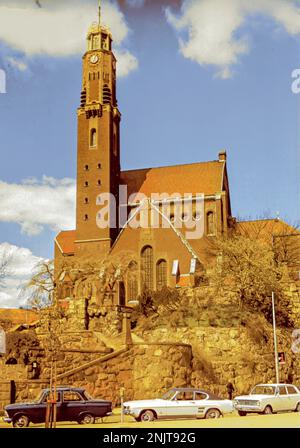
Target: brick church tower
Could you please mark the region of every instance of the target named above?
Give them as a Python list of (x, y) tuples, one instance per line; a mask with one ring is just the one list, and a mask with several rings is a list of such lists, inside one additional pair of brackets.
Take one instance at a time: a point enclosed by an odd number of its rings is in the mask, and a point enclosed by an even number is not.
[[(78, 118), (77, 180), (76, 221), (75, 254), (80, 255), (106, 255), (118, 233), (118, 224), (114, 219), (114, 213), (106, 214), (106, 219), (111, 221), (109, 225), (100, 229), (97, 223), (97, 218), (102, 207), (108, 209), (118, 207), (118, 192), (120, 173), (120, 120), (121, 116), (117, 106), (116, 93), (116, 60), (112, 52), (112, 37), (110, 32), (106, 27), (100, 26), (100, 19), (98, 24), (93, 24), (88, 31), (87, 40), (87, 50), (83, 57), (83, 67), (81, 101), (77, 112)], [(97, 204), (98, 195), (112, 192), (114, 196), (116, 204), (109, 200), (101, 205)]]

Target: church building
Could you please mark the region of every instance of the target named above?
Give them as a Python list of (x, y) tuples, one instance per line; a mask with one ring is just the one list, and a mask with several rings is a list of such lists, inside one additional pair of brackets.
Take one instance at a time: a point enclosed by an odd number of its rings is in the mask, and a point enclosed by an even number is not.
[[(93, 23), (87, 34), (87, 49), (83, 57), (82, 85), (80, 105), (76, 112), (78, 120), (76, 229), (59, 233), (55, 240), (55, 265), (86, 259), (99, 260), (110, 255), (118, 257), (122, 253), (128, 253), (130, 265), (139, 273), (138, 280), (133, 286), (124, 284), (124, 304), (134, 299), (145, 287), (151, 290), (158, 290), (165, 286), (174, 287), (193, 286), (209, 260), (207, 245), (209, 239), (226, 234), (234, 222), (231, 212), (230, 196), (225, 151), (220, 151), (215, 160), (196, 163), (122, 171), (120, 164), (120, 128), (121, 114), (118, 108), (116, 93), (116, 59), (112, 51), (112, 36), (108, 28)], [(149, 225), (149, 217), (155, 217), (157, 225)], [(146, 217), (147, 225), (140, 225), (142, 215)], [(103, 224), (105, 213), (107, 226)], [(185, 199), (183, 208), (181, 198)]]

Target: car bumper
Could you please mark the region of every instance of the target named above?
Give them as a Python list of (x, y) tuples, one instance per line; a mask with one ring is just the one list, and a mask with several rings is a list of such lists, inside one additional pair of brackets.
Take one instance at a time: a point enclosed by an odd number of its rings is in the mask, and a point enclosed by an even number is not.
[(12, 421), (12, 419), (8, 417), (3, 417), (3, 421), (6, 423), (11, 423)]
[(134, 417), (138, 417), (138, 416), (140, 412), (140, 410), (136, 411), (132, 409), (124, 409), (123, 412), (124, 415), (129, 415)]
[(257, 413), (262, 412), (263, 409), (259, 406), (249, 406), (241, 405), (237, 405), (233, 408), (238, 411), (249, 412)]

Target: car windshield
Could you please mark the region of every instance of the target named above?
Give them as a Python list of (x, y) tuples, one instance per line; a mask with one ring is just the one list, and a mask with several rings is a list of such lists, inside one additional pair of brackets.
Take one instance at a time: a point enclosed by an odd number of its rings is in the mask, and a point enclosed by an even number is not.
[(170, 390), (163, 395), (162, 398), (164, 400), (171, 400), (174, 396), (176, 392), (176, 391), (172, 389)]
[(40, 402), (42, 398), (43, 394), (44, 396), (44, 391), (43, 391), (39, 392), (39, 393), (33, 401), (34, 402)]
[(257, 385), (259, 386), (255, 386), (251, 392), (250, 395), (275, 395), (276, 388), (274, 386), (262, 385)]

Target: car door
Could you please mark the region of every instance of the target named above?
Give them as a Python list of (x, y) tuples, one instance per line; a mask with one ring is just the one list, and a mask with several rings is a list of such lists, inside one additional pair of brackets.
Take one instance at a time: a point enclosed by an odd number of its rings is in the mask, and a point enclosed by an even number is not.
[(289, 398), (286, 388), (284, 385), (279, 385), (277, 389), (277, 394), (275, 398), (276, 402), (276, 407), (278, 411), (284, 411), (288, 410), (290, 405)]
[(193, 395), (193, 391), (179, 391), (172, 400), (170, 400), (166, 407), (166, 415), (172, 417), (192, 417), (197, 415), (197, 406)]
[[(42, 396), (39, 402), (34, 404), (34, 407), (32, 408), (31, 421), (35, 423), (40, 423), (45, 422), (46, 418), (46, 412), (48, 400), (51, 398), (50, 393), (49, 391), (46, 391)], [(59, 421), (61, 412), (60, 410), (61, 408), (61, 403), (60, 392), (56, 392), (56, 420)]]
[(295, 387), (291, 385), (286, 386), (289, 402), (289, 410), (294, 411), (300, 401), (300, 395), (297, 391)]
[(208, 406), (209, 408), (209, 402), (207, 401), (209, 398), (208, 394), (202, 391), (195, 391), (194, 395), (196, 407), (197, 407), (196, 412), (197, 412), (197, 416), (201, 416), (200, 417), (204, 415), (207, 409)]
[(41, 423), (45, 421), (47, 404), (48, 392), (44, 392), (41, 396), (38, 402), (35, 402), (30, 409), (28, 413), (30, 420), (34, 423)]
[(80, 394), (76, 391), (71, 390), (69, 391), (63, 391), (63, 396), (61, 408), (61, 419), (64, 421), (77, 421), (79, 414), (85, 410), (85, 401)]

